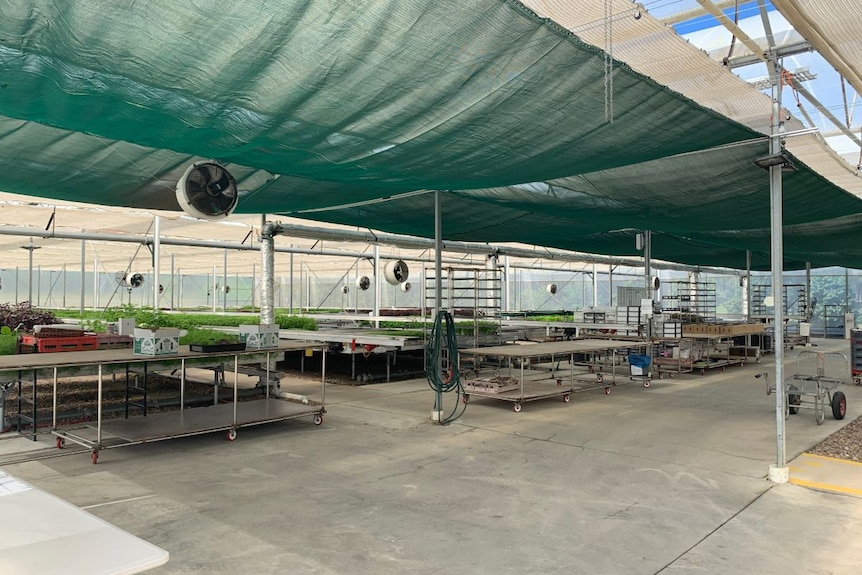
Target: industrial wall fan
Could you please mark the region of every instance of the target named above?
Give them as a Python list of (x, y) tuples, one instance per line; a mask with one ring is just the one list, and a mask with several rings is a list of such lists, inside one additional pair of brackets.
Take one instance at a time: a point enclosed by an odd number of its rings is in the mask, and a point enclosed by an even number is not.
[(406, 281), (409, 276), (409, 269), (406, 263), (400, 259), (395, 261), (391, 261), (387, 263), (384, 269), (384, 277), (386, 281), (392, 285), (397, 285)]
[(188, 214), (199, 219), (216, 220), (225, 218), (233, 212), (238, 202), (238, 191), (235, 179), (223, 166), (211, 161), (203, 161), (194, 163), (188, 167), (183, 175), (177, 183), (176, 192), (177, 201), (182, 209)]
[(138, 288), (144, 284), (144, 276), (140, 273), (136, 273), (116, 272), (115, 277), (116, 281), (128, 288)]
[(360, 290), (365, 291), (370, 288), (370, 278), (367, 276), (362, 276), (356, 280), (356, 285)]

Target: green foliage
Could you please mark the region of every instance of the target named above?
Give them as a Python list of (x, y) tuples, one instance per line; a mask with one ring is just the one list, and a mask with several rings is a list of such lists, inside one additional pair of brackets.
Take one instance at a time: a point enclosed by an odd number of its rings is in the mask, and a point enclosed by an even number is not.
[[(430, 322), (416, 321), (380, 321), (380, 329), (399, 330), (407, 330), (411, 332), (419, 332), (424, 333), (431, 330), (431, 326)], [(460, 335), (470, 335), (474, 333), (474, 323), (471, 321), (455, 321), (455, 332)], [(478, 328), (480, 334), (494, 334), (498, 333), (498, 324), (492, 322), (480, 321)], [(400, 334), (401, 332), (392, 332)]]
[(3, 326), (0, 329), (0, 355), (11, 355), (16, 353), (17, 349), (18, 333), (7, 326)]
[(185, 345), (197, 344), (202, 345), (207, 345), (223, 343), (239, 343), (240, 339), (238, 335), (226, 333), (218, 330), (195, 328), (189, 328), (187, 335), (180, 337), (180, 344)]
[(545, 315), (529, 316), (522, 318), (529, 321), (557, 322), (567, 322), (572, 321), (573, 317), (569, 315), (557, 314), (550, 315)]
[[(136, 326), (152, 328), (165, 327), (173, 327), (181, 329), (193, 329), (205, 326), (237, 327), (241, 325), (257, 324), (260, 320), (259, 315), (231, 315), (211, 314), (167, 313), (151, 308), (141, 308), (127, 305), (120, 308), (111, 308), (101, 311), (85, 311), (83, 315), (75, 311), (65, 310), (57, 313), (62, 317), (80, 319), (85, 327), (92, 326), (100, 326), (108, 322), (115, 322), (122, 318), (134, 318)], [(275, 316), (275, 322), (281, 329), (318, 330), (318, 322), (313, 318), (294, 316), (277, 312)]]
[(318, 322), (313, 318), (297, 316), (289, 316), (291, 315), (277, 313), (275, 316), (275, 323), (282, 329), (307, 330), (316, 331), (318, 328)]

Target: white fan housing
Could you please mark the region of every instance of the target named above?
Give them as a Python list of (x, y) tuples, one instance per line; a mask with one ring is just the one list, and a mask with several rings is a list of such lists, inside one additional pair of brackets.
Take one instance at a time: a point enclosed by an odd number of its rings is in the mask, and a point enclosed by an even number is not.
[(384, 269), (384, 277), (389, 284), (393, 285), (397, 285), (406, 281), (409, 275), (409, 269), (406, 263), (401, 260), (395, 260), (387, 263)]
[(551, 283), (546, 286), (546, 290), (549, 294), (553, 294), (552, 295), (557, 293), (557, 286), (555, 283)]
[(402, 292), (406, 293), (410, 291), (412, 286), (410, 282), (402, 282), (399, 287)]
[(369, 289), (370, 285), (370, 278), (366, 276), (362, 276), (356, 280), (356, 285), (359, 290), (365, 291)]
[(144, 276), (140, 273), (131, 273), (129, 274), (125, 274), (123, 278), (123, 282), (127, 287), (132, 288), (137, 288), (143, 285), (145, 280)]
[(188, 214), (196, 218), (207, 220), (215, 220), (224, 219), (234, 211), (238, 202), (238, 189), (235, 179), (226, 168), (215, 162), (209, 161), (194, 162), (188, 167), (177, 183), (176, 192), (176, 198), (181, 208)]

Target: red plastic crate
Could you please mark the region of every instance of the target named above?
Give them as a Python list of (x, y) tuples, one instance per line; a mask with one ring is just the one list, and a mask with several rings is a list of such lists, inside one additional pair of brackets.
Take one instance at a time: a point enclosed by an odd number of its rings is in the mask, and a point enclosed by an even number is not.
[(94, 335), (85, 335), (73, 337), (51, 337), (45, 338), (32, 335), (21, 335), (21, 344), (34, 346), (35, 350), (40, 353), (94, 350), (98, 349), (98, 338)]

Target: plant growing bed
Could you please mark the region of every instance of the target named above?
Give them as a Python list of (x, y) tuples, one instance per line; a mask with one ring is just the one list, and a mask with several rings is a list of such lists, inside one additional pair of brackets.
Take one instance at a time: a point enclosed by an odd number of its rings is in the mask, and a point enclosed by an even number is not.
[(244, 351), (246, 347), (245, 343), (211, 343), (209, 344), (190, 344), (190, 351), (207, 353), (214, 352), (223, 352)]

